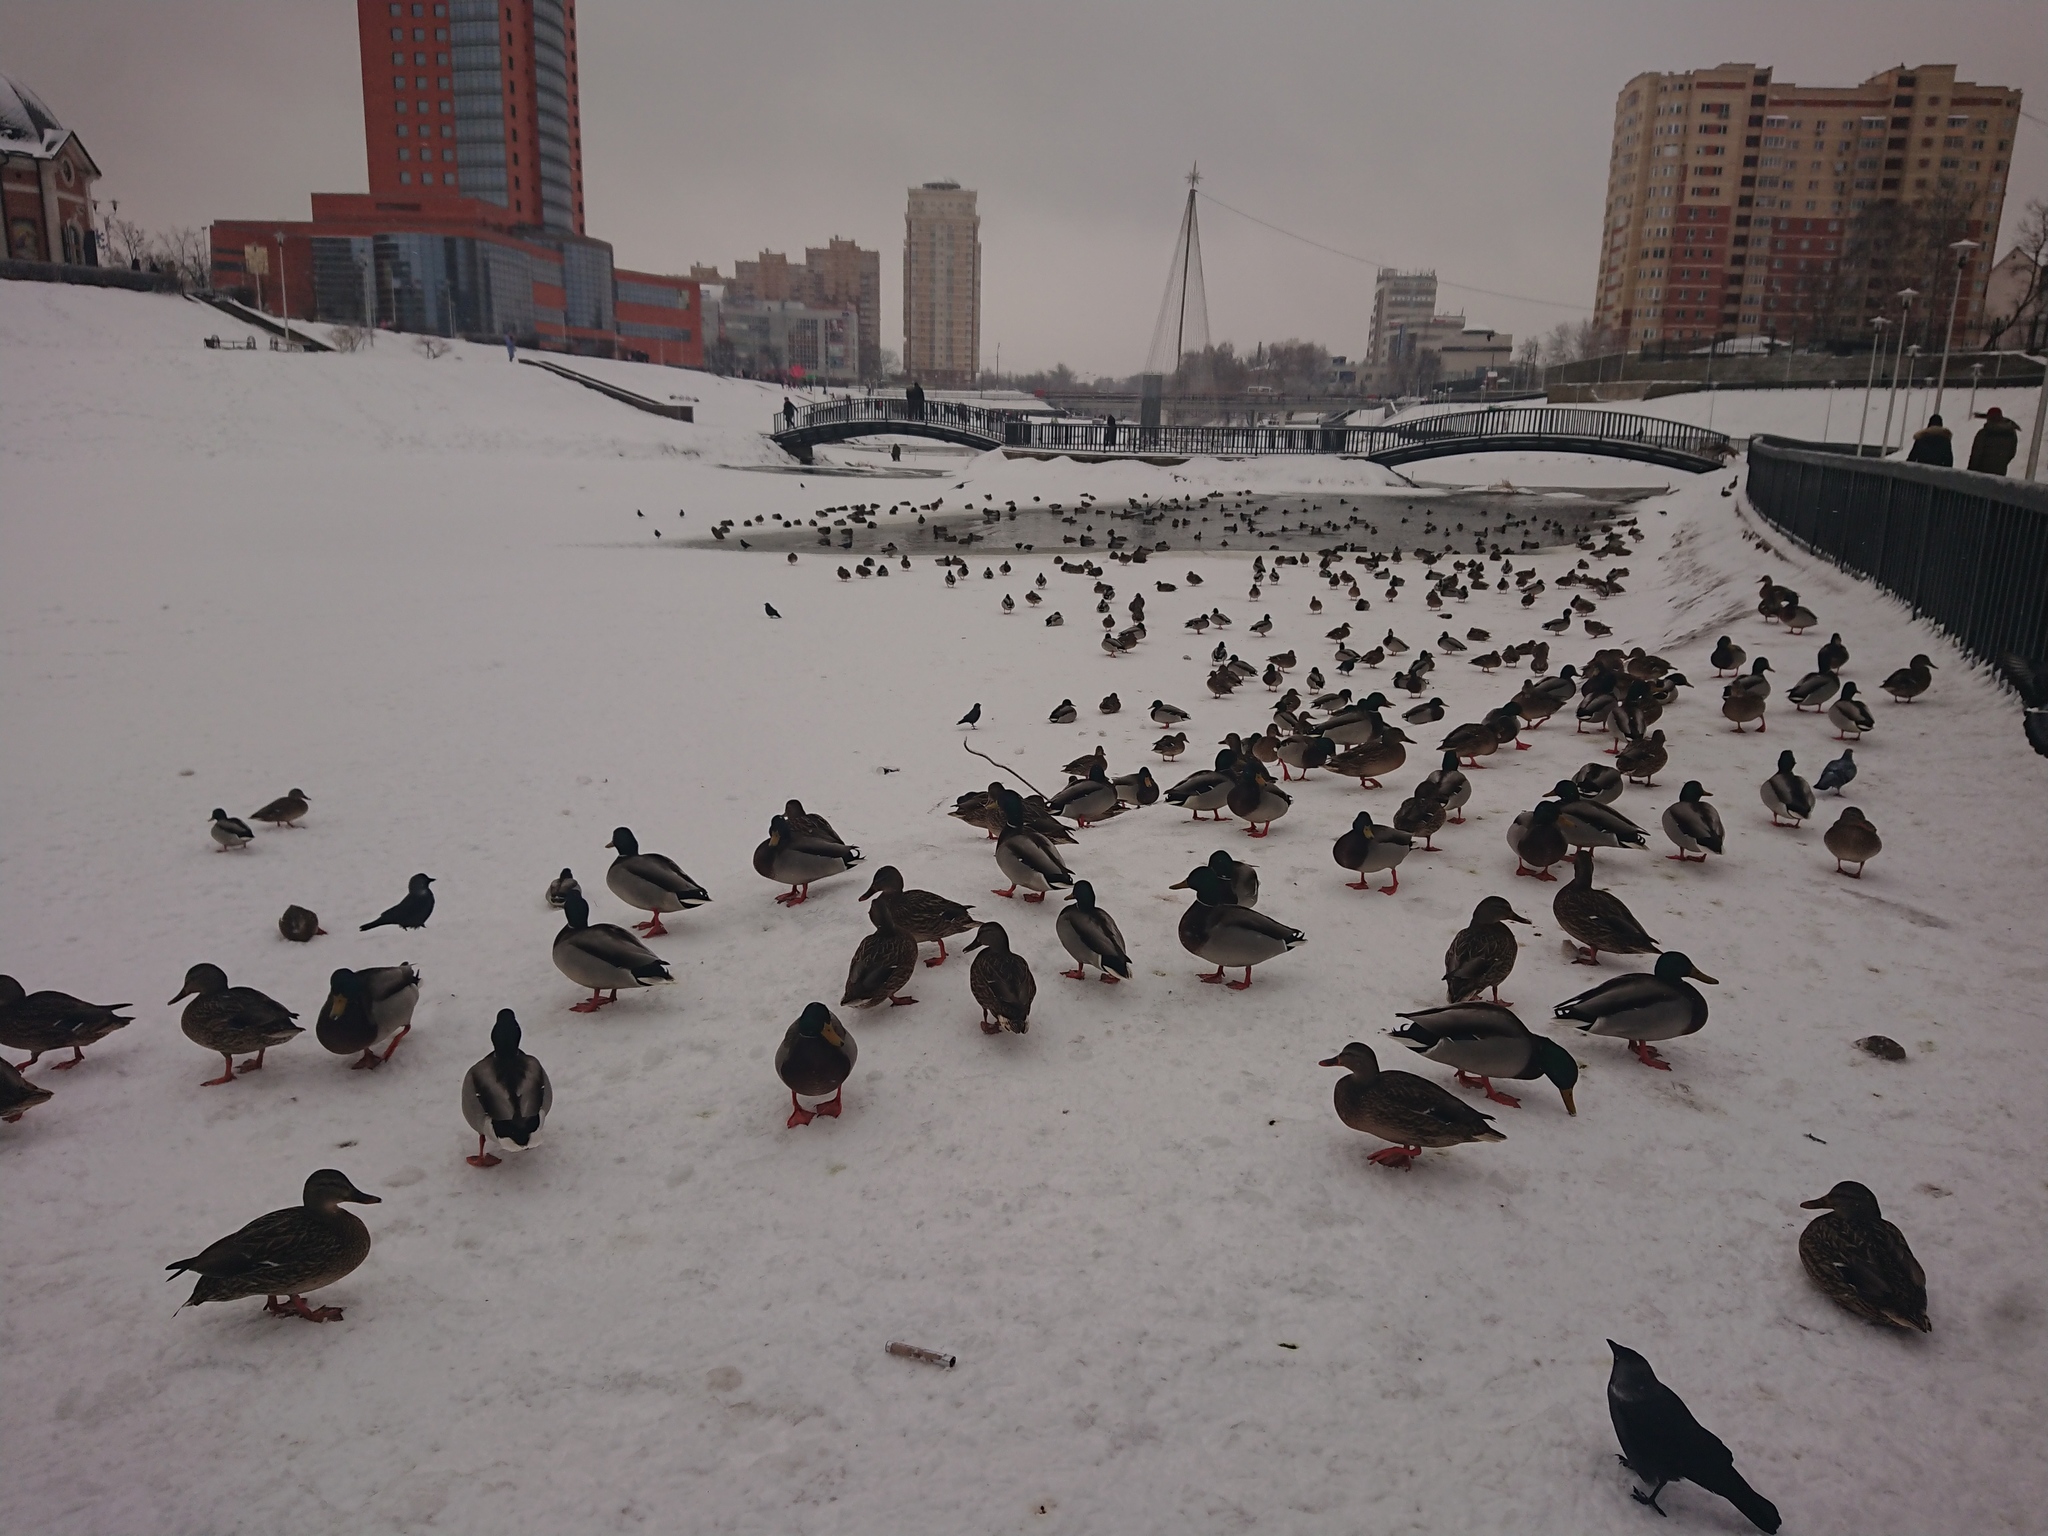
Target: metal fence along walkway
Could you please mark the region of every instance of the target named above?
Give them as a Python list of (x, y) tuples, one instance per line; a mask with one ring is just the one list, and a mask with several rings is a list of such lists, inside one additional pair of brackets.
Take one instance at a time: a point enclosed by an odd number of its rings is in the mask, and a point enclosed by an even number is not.
[(1908, 601), (1915, 617), (1928, 616), (1969, 652), (1989, 661), (2011, 651), (2031, 660), (2048, 657), (2048, 487), (1968, 471), (1864, 459), (1771, 437), (1756, 437), (1750, 442), (1747, 498), (1765, 520), (1804, 546)]
[(1451, 412), (1374, 426), (1163, 426), (1148, 429), (1131, 422), (1083, 418), (1047, 419), (946, 401), (925, 401), (920, 407), (896, 397), (847, 397), (775, 415), (770, 433), (778, 444), (806, 463), (817, 445), (872, 435), (921, 436), (979, 449), (1088, 458), (1182, 459), (1201, 456), (1230, 458), (1291, 454), (1329, 454), (1365, 458), (1389, 466), (1438, 457), (1492, 451), (1578, 452), (1629, 459), (1695, 472), (1717, 469), (1736, 451), (1725, 434), (1659, 417), (1567, 407), (1538, 407)]

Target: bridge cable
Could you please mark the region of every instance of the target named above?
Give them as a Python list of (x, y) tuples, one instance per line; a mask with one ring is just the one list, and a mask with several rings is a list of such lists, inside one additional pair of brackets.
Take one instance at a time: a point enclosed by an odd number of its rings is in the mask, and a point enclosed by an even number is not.
[[(1290, 230), (1230, 205), (1206, 191), (1197, 191), (1198, 196), (1239, 217), (1301, 243), (1359, 264), (1380, 268), (1391, 264), (1343, 250)], [(1469, 285), (1439, 278), (1440, 286), (1512, 301), (1568, 310), (1579, 314), (1591, 314), (1591, 307)]]

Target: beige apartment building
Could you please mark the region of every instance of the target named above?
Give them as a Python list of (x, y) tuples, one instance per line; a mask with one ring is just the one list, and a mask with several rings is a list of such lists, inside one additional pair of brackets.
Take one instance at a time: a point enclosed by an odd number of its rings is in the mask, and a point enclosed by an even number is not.
[[(1896, 269), (1841, 270), (1859, 235), (1896, 204), (1907, 213), (1940, 213), (1969, 239), (1988, 244), (1998, 230), (2021, 101), (2019, 90), (1958, 81), (1953, 64), (1890, 68), (1853, 87), (1810, 87), (1777, 82), (1767, 67), (1732, 62), (1709, 70), (1638, 75), (1617, 95), (1594, 320), (1606, 348), (1635, 348), (1763, 335), (1800, 343), (1895, 311)], [(1982, 324), (1989, 253), (1980, 249), (1964, 258), (1957, 301), (1956, 339), (1975, 335)], [(1937, 304), (1945, 322), (1950, 293), (1921, 295), (1919, 324)], [(1852, 280), (1864, 293), (1846, 294), (1841, 285)]]
[(969, 386), (978, 380), (981, 264), (977, 194), (950, 181), (940, 181), (909, 189), (904, 256), (904, 370), (907, 378), (930, 385)]

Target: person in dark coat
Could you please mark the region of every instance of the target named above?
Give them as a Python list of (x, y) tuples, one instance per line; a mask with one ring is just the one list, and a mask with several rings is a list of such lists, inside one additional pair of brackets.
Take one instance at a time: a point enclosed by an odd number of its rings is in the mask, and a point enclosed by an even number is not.
[(1943, 424), (1939, 414), (1930, 416), (1927, 426), (1914, 434), (1913, 442), (1906, 461), (1953, 468), (1952, 434)]
[(787, 430), (794, 429), (795, 407), (789, 397), (785, 396), (783, 400), (781, 413)]
[(1972, 444), (1967, 466), (1970, 470), (2003, 476), (2016, 453), (2018, 444), (2018, 430), (2016, 421), (2004, 416), (1999, 408), (1991, 407), (1984, 414), (1984, 425), (1978, 430)]
[(920, 382), (913, 381), (906, 392), (906, 400), (912, 420), (922, 420), (924, 416), (925, 393)]
[(1117, 426), (1117, 420), (1113, 414), (1106, 413), (1104, 420), (1104, 448), (1113, 448), (1116, 442)]

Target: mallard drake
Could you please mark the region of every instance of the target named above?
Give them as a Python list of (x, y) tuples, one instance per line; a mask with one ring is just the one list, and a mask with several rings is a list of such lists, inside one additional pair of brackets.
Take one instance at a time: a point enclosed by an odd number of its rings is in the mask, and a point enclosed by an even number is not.
[[(357, 971), (341, 967), (331, 974), (329, 995), (321, 1007), (315, 1033), (323, 1047), (340, 1056), (361, 1052), (351, 1069), (373, 1069), (389, 1060), (408, 1031), (419, 994), (420, 975), (409, 963)], [(380, 1057), (375, 1047), (385, 1046)]]
[(270, 802), (252, 814), (249, 819), (277, 826), (293, 827), (309, 812), (309, 799), (303, 790), (294, 787), (289, 793)]
[(461, 1088), (461, 1108), (465, 1120), (478, 1136), (478, 1153), (465, 1159), (472, 1167), (485, 1168), (498, 1165), (502, 1157), (486, 1150), (487, 1142), (495, 1142), (498, 1153), (511, 1154), (532, 1149), (552, 1106), (552, 1086), (541, 1063), (521, 1049), (522, 1030), (512, 1009), (500, 1009), (491, 1034), (492, 1052), (468, 1069)]
[(1037, 988), (1027, 961), (1011, 949), (1005, 928), (998, 922), (983, 923), (975, 938), (964, 947), (979, 951), (970, 969), (970, 990), (982, 1011), (981, 1030), (988, 1035), (1006, 1030), (1019, 1035), (1028, 1032), (1029, 1016)]
[[(1362, 788), (1381, 789), (1383, 777), (1399, 770), (1406, 762), (1405, 744), (1411, 740), (1402, 733), (1390, 731), (1385, 735), (1349, 748), (1335, 756), (1327, 763), (1331, 773), (1358, 778)], [(1454, 765), (1455, 755), (1447, 755)]]
[(1071, 778), (1090, 776), (1100, 769), (1106, 776), (1107, 768), (1107, 758), (1106, 747), (1098, 745), (1095, 749), (1066, 763), (1060, 770)]
[(1165, 791), (1163, 797), (1167, 802), (1190, 810), (1194, 819), (1199, 820), (1203, 812), (1210, 812), (1219, 822), (1234, 786), (1234, 774), (1238, 758), (1237, 752), (1227, 750), (1218, 753), (1215, 768), (1193, 773)]
[(1329, 765), (1337, 754), (1338, 744), (1323, 733), (1296, 735), (1284, 738), (1278, 744), (1276, 755), (1283, 768), (1283, 779), (1287, 777), (1289, 768), (1295, 769), (1295, 775), (1305, 780), (1311, 770)]
[(317, 915), (308, 909), (295, 905), (289, 905), (278, 921), (278, 927), (282, 936), (289, 941), (300, 943), (309, 942), (311, 938), (326, 935), (326, 930), (319, 925)]
[[(1836, 856), (1838, 872), (1850, 874), (1854, 878), (1860, 878), (1866, 861), (1882, 852), (1882, 842), (1876, 829), (1856, 806), (1844, 807), (1835, 824), (1829, 827), (1824, 835), (1824, 843), (1831, 855)], [(1853, 861), (1857, 866), (1855, 871), (1847, 871), (1843, 865)]]
[(1817, 792), (1833, 792), (1837, 794), (1855, 778), (1858, 770), (1853, 755), (1853, 749), (1846, 748), (1838, 758), (1826, 763), (1814, 782)]
[(1519, 859), (1515, 875), (1533, 877), (1541, 881), (1554, 881), (1556, 877), (1548, 872), (1551, 866), (1565, 859), (1569, 851), (1569, 844), (1559, 823), (1559, 805), (1546, 799), (1531, 810), (1520, 813), (1508, 829), (1506, 840)]
[(1801, 634), (1816, 625), (1818, 621), (1817, 616), (1809, 609), (1799, 603), (1795, 594), (1792, 602), (1781, 611), (1778, 617), (1790, 633)]
[(218, 851), (245, 850), (255, 837), (253, 831), (244, 820), (227, 815), (223, 809), (216, 807), (211, 814), (212, 823), (209, 835), (218, 846)]
[(947, 957), (945, 940), (979, 926), (969, 907), (923, 889), (905, 889), (903, 876), (894, 865), (886, 865), (876, 870), (866, 891), (858, 898), (864, 902), (875, 899), (890, 903), (896, 925), (917, 943), (932, 942), (939, 946), (939, 954), (925, 962), (930, 968), (943, 964)]
[[(1331, 853), (1338, 867), (1356, 872), (1360, 878), (1346, 885), (1355, 890), (1375, 890), (1382, 894), (1398, 893), (1398, 866), (1412, 850), (1414, 839), (1406, 832), (1376, 824), (1368, 811), (1360, 811), (1354, 818), (1351, 828), (1336, 838)], [(1391, 872), (1392, 880), (1388, 888), (1371, 887), (1369, 876), (1382, 871)]]
[[(665, 854), (641, 853), (635, 835), (627, 827), (617, 827), (606, 846), (618, 854), (606, 873), (607, 888), (629, 907), (650, 912), (650, 920), (632, 925), (649, 938), (668, 933), (660, 918), (664, 913), (689, 910), (710, 901), (709, 893)], [(760, 856), (756, 854), (756, 868), (760, 868)]]
[(1472, 792), (1471, 782), (1459, 767), (1456, 752), (1445, 752), (1438, 768), (1425, 775), (1418, 785), (1416, 793), (1436, 800), (1445, 808), (1449, 821), (1458, 824), (1463, 824), (1462, 807), (1469, 802)]
[(1700, 802), (1710, 795), (1697, 780), (1689, 780), (1681, 788), (1679, 800), (1665, 810), (1660, 823), (1664, 833), (1679, 851), (1666, 858), (1686, 862), (1696, 853), (1699, 862), (1705, 863), (1708, 853), (1723, 854), (1725, 847), (1725, 828), (1717, 810)]
[(1625, 776), (1619, 767), (1589, 762), (1573, 775), (1572, 782), (1577, 788), (1580, 801), (1603, 806), (1610, 805), (1619, 798), (1625, 786)]
[(1649, 702), (1659, 714), (1665, 708), (1676, 702), (1679, 689), (1693, 686), (1682, 672), (1672, 671), (1647, 686), (1647, 694)]
[(546, 904), (551, 908), (560, 909), (564, 904), (569, 894), (581, 894), (581, 887), (569, 867), (564, 867), (559, 876), (549, 882), (545, 895)]
[(1068, 905), (1062, 908), (1056, 923), (1056, 933), (1063, 947), (1076, 962), (1074, 969), (1060, 973), (1071, 979), (1084, 979), (1087, 966), (1096, 966), (1103, 982), (1113, 984), (1132, 975), (1124, 938), (1113, 917), (1097, 906), (1092, 884), (1084, 879), (1075, 883)]
[(1156, 698), (1152, 703), (1149, 713), (1152, 722), (1164, 729), (1171, 729), (1187, 721), (1190, 717), (1189, 712)]
[(1788, 750), (1779, 754), (1776, 773), (1762, 783), (1759, 792), (1761, 801), (1771, 813), (1774, 825), (1796, 825), (1812, 816), (1815, 806), (1815, 798), (1811, 785), (1796, 774), (1794, 754)]
[(1446, 707), (1440, 697), (1432, 698), (1403, 712), (1402, 718), (1409, 723), (1420, 725), (1438, 723), (1445, 717)]
[(301, 1205), (270, 1212), (207, 1247), (201, 1253), (166, 1266), (170, 1274), (193, 1273), (200, 1276), (185, 1306), (266, 1295), (266, 1312), (274, 1317), (295, 1314), (315, 1323), (344, 1319), (342, 1307), (308, 1307), (304, 1295), (336, 1283), (357, 1269), (371, 1251), (371, 1233), (359, 1218), (340, 1209), (341, 1203), (380, 1204), (381, 1198), (361, 1192), (337, 1169), (320, 1169), (306, 1180)]
[(1898, 702), (1910, 702), (1929, 689), (1932, 681), (1930, 671), (1935, 666), (1925, 654), (1915, 654), (1907, 667), (1894, 671), (1880, 686)]
[(1833, 670), (1818, 669), (1809, 673), (1788, 688), (1787, 697), (1797, 711), (1804, 712), (1810, 708), (1816, 712), (1824, 708), (1840, 687), (1840, 679)]
[[(786, 1032), (774, 1056), (777, 1075), (791, 1091), (792, 1111), (785, 1127), (794, 1128), (809, 1124), (818, 1116), (837, 1118), (843, 1107), (843, 1085), (857, 1061), (857, 1043), (841, 1021), (820, 1002), (812, 1001)], [(820, 1098), (829, 1093), (832, 1097), (807, 1109), (800, 1102), (799, 1095)]]
[(1555, 1006), (1554, 1017), (1575, 1020), (1588, 1035), (1624, 1039), (1644, 1065), (1661, 1070), (1671, 1070), (1650, 1042), (1678, 1039), (1700, 1031), (1708, 1018), (1708, 1007), (1703, 995), (1686, 983), (1689, 978), (1713, 984), (1716, 979), (1699, 971), (1685, 955), (1676, 951), (1660, 954), (1652, 972), (1618, 976)]
[(0, 1121), (11, 1123), (19, 1121), (27, 1111), (49, 1100), (54, 1096), (51, 1090), (29, 1083), (12, 1063), (0, 1057)]
[(1072, 882), (1072, 873), (1051, 843), (1033, 829), (1020, 827), (1009, 830), (998, 842), (995, 854), (999, 870), (1010, 879), (1010, 886), (991, 892), (1008, 898), (1015, 897), (1019, 884), (1027, 888), (1026, 901), (1041, 902), (1050, 889), (1069, 887)]
[(1240, 768), (1226, 802), (1232, 814), (1247, 822), (1247, 831), (1250, 836), (1263, 838), (1269, 835), (1272, 823), (1286, 815), (1292, 804), (1292, 797), (1276, 785), (1257, 763), (1253, 762)]
[[(1306, 935), (1233, 900), (1230, 880), (1206, 864), (1169, 889), (1189, 889), (1196, 897), (1178, 924), (1178, 938), (1188, 952), (1218, 965), (1218, 971), (1198, 978), (1208, 984), (1223, 983), (1235, 991), (1251, 986), (1251, 968), (1304, 943)], [(1225, 982), (1225, 967), (1242, 967), (1246, 973), (1242, 982)]]
[(1849, 658), (1849, 652), (1839, 632), (1831, 633), (1829, 641), (1820, 648), (1817, 654), (1817, 669), (1838, 673), (1845, 667)]
[(1767, 675), (1772, 669), (1767, 658), (1759, 657), (1752, 662), (1750, 672), (1736, 677), (1727, 686), (1728, 691), (1753, 695), (1759, 698), (1769, 698), (1772, 686)]
[(887, 901), (875, 901), (869, 909), (874, 930), (860, 941), (850, 962), (841, 1005), (872, 1009), (886, 1001), (893, 1006), (913, 1006), (917, 999), (898, 995), (916, 971), (918, 956), (917, 941), (899, 926), (892, 905)]
[(1187, 733), (1183, 731), (1162, 736), (1151, 749), (1165, 761), (1174, 761), (1185, 751), (1187, 744)]
[(1118, 791), (1108, 778), (1106, 769), (1099, 761), (1091, 764), (1086, 776), (1073, 781), (1047, 798), (1048, 807), (1056, 814), (1072, 818), (1079, 827), (1086, 828), (1090, 823), (1105, 820), (1116, 814), (1120, 803)]
[(1478, 758), (1494, 754), (1501, 744), (1497, 735), (1491, 726), (1482, 721), (1461, 725), (1453, 729), (1439, 746), (1439, 751), (1454, 754), (1464, 760), (1467, 767), (1479, 767)]
[(1599, 953), (1632, 954), (1655, 952), (1661, 947), (1642, 927), (1624, 903), (1610, 892), (1592, 887), (1593, 855), (1591, 847), (1580, 847), (1573, 857), (1574, 877), (1553, 898), (1553, 913), (1560, 927), (1586, 951), (1574, 956), (1574, 963), (1597, 964)]
[(1435, 851), (1432, 839), (1435, 831), (1440, 830), (1447, 820), (1447, 808), (1427, 792), (1411, 795), (1398, 806), (1392, 815), (1392, 825), (1396, 831), (1423, 838), (1423, 851)]
[(1628, 817), (1613, 807), (1586, 800), (1573, 780), (1560, 780), (1551, 792), (1557, 804), (1557, 824), (1567, 841), (1575, 847), (1643, 847), (1647, 834)]
[(792, 907), (807, 901), (809, 884), (847, 872), (864, 857), (858, 849), (833, 841), (796, 835), (783, 815), (772, 816), (767, 837), (753, 852), (754, 871), (775, 883), (788, 885), (790, 889), (774, 898), (779, 904)]
[(407, 896), (371, 921), (360, 926), (360, 932), (386, 926), (395, 926), (409, 930), (422, 928), (434, 910), (435, 900), (431, 887), (435, 881), (424, 873), (417, 873), (409, 879)]
[(1142, 765), (1135, 773), (1114, 778), (1110, 781), (1117, 791), (1119, 807), (1125, 808), (1149, 806), (1156, 803), (1160, 797), (1160, 788), (1147, 767)]
[(1841, 695), (1827, 711), (1829, 721), (1837, 726), (1837, 739), (1860, 739), (1874, 727), (1874, 718), (1866, 703), (1857, 696), (1857, 685), (1852, 682), (1844, 685)]
[(1832, 1301), (1868, 1322), (1929, 1332), (1925, 1274), (1898, 1227), (1883, 1219), (1876, 1196), (1867, 1186), (1855, 1181), (1841, 1181), (1821, 1197), (1800, 1203), (1802, 1209), (1826, 1211), (1803, 1229), (1798, 1244), (1801, 1260), (1810, 1277)]
[(1049, 713), (1048, 722), (1057, 725), (1069, 725), (1075, 723), (1078, 717), (1078, 711), (1071, 698), (1065, 698)]
[(1369, 1162), (1408, 1170), (1425, 1147), (1445, 1148), (1468, 1143), (1505, 1141), (1504, 1135), (1491, 1127), (1491, 1117), (1471, 1108), (1434, 1083), (1404, 1071), (1382, 1071), (1370, 1046), (1354, 1041), (1319, 1065), (1346, 1068), (1348, 1074), (1335, 1085), (1334, 1102), (1338, 1118), (1350, 1128), (1395, 1144), (1370, 1155)]
[(1226, 850), (1218, 849), (1210, 857), (1206, 865), (1222, 879), (1229, 894), (1229, 900), (1240, 906), (1256, 907), (1260, 891), (1260, 882), (1256, 867), (1234, 859)]
[(1665, 733), (1659, 728), (1643, 738), (1632, 741), (1618, 752), (1615, 765), (1618, 771), (1629, 779), (1645, 785), (1653, 784), (1655, 773), (1667, 766), (1669, 758)]
[(191, 998), (180, 1018), (181, 1030), (192, 1042), (223, 1057), (223, 1075), (204, 1082), (203, 1087), (233, 1082), (237, 1071), (233, 1058), (236, 1053), (255, 1052), (254, 1059), (243, 1064), (239, 1071), (246, 1073), (262, 1069), (266, 1049), (285, 1043), (304, 1032), (293, 1021), (298, 1015), (255, 988), (230, 987), (223, 969), (205, 962), (188, 968), (182, 989), (166, 1006)]
[(1408, 1022), (1389, 1033), (1426, 1058), (1455, 1067), (1459, 1086), (1479, 1086), (1489, 1100), (1519, 1109), (1521, 1100), (1493, 1088), (1494, 1078), (1528, 1081), (1547, 1077), (1558, 1089), (1568, 1114), (1576, 1116), (1574, 1090), (1580, 1069), (1571, 1055), (1551, 1040), (1533, 1034), (1507, 1006), (1497, 1003), (1474, 1001), (1398, 1015)]
[[(614, 924), (590, 924), (587, 903), (580, 892), (571, 894), (564, 902), (565, 925), (553, 941), (552, 956), (557, 969), (574, 983), (592, 988), (592, 997), (573, 1006), (570, 1011), (588, 1014), (617, 999), (619, 989), (671, 984), (675, 981), (668, 967), (631, 932)], [(600, 995), (609, 989), (609, 998)]]
[(69, 1070), (83, 1061), (82, 1050), (134, 1021), (117, 1013), (131, 1004), (93, 1005), (68, 994), (46, 990), (28, 994), (14, 977), (0, 975), (0, 1045), (31, 1052), (28, 1060), (15, 1066), (25, 1069), (36, 1064), (42, 1054), (69, 1048), (74, 1052), (71, 1060), (54, 1064), (54, 1070)]
[(1480, 991), (1491, 989), (1494, 1002), (1499, 1004), (1498, 987), (1512, 971), (1518, 954), (1517, 941), (1506, 925), (1510, 922), (1528, 924), (1529, 920), (1515, 913), (1506, 898), (1490, 895), (1477, 903), (1468, 926), (1455, 935), (1444, 957), (1448, 1001), (1455, 1004), (1477, 996)]
[(793, 798), (786, 801), (783, 815), (793, 834), (801, 838), (815, 838), (847, 846), (847, 840), (840, 835), (829, 819), (820, 814), (808, 812), (799, 800)]
[(1739, 670), (1746, 659), (1746, 652), (1741, 646), (1734, 644), (1729, 636), (1723, 635), (1719, 639), (1709, 658), (1716, 671), (1717, 677)]

